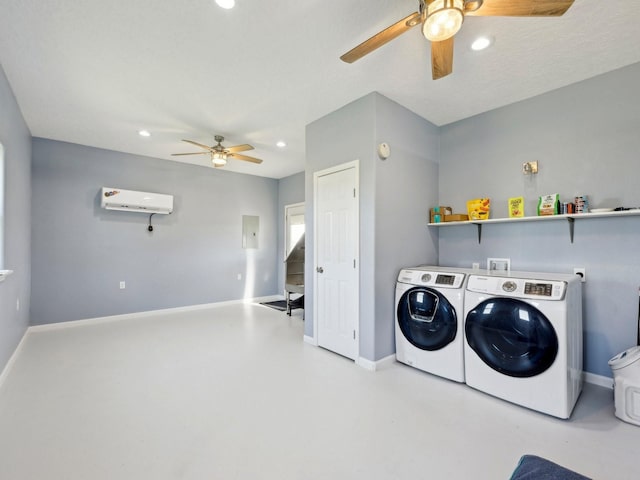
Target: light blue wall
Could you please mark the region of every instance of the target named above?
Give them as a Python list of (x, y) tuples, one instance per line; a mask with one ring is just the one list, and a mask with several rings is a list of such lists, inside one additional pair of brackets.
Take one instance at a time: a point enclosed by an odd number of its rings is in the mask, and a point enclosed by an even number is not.
[[(425, 212), (437, 199), (437, 168), (438, 152), (437, 129), (430, 123), (377, 93), (372, 93), (308, 125), (306, 132), (306, 186), (307, 240), (305, 272), (305, 287), (310, 294), (313, 290), (314, 266), (313, 224), (313, 172), (359, 159), (360, 182), (360, 337), (359, 341), (360, 357), (374, 361), (389, 355), (395, 351), (393, 332), (394, 324), (393, 292), (398, 270), (404, 266), (437, 262), (437, 245), (434, 237), (426, 228)], [(313, 336), (313, 299), (307, 294), (305, 298), (305, 335)], [(376, 154), (376, 145), (383, 141), (389, 143), (392, 149), (392, 156), (383, 162)]]
[[(36, 138), (33, 142), (33, 243), (32, 256), (33, 278), (32, 325), (270, 295), (277, 293), (277, 269), (278, 181), (270, 179), (195, 166)], [(99, 191), (102, 186), (174, 194), (174, 212), (170, 215), (153, 215), (154, 233), (147, 232), (148, 214), (108, 211), (99, 207)], [(242, 215), (260, 216), (259, 250), (242, 249)], [(126, 281), (126, 289), (119, 290), (119, 281)]]
[(376, 94), (376, 145), (384, 141), (391, 146), (391, 156), (384, 161), (376, 157), (374, 161), (375, 173), (375, 355), (372, 359), (377, 360), (395, 353), (395, 285), (399, 268), (421, 264), (438, 264), (438, 234), (424, 227), (429, 208), (438, 202), (439, 131), (436, 126), (380, 94)]
[[(313, 240), (314, 224), (313, 174), (318, 171), (356, 160), (360, 161), (360, 260), (360, 283), (361, 297), (360, 301), (361, 335), (360, 344), (361, 356), (363, 352), (362, 336), (363, 332), (362, 318), (371, 323), (374, 316), (374, 307), (371, 301), (365, 303), (364, 298), (372, 299), (375, 291), (373, 278), (374, 272), (373, 266), (374, 250), (373, 234), (374, 224), (374, 198), (373, 164), (375, 152), (375, 96), (370, 94), (306, 126), (305, 193), (306, 235), (305, 266), (305, 335), (313, 337), (313, 315), (314, 301), (313, 294), (315, 271), (314, 258), (315, 246)], [(373, 350), (373, 345), (369, 344), (367, 350)]]
[[(4, 268), (14, 270), (13, 274), (0, 284), (0, 372), (5, 367), (23, 335), (29, 323), (31, 270), (30, 249), (31, 236), (30, 227), (31, 183), (30, 177), (31, 163), (31, 136), (3, 70), (0, 65), (0, 142), (4, 146), (5, 162), (5, 194), (4, 203), (5, 213)], [(20, 302), (20, 310), (16, 309), (18, 298)]]
[[(525, 215), (534, 215), (537, 196), (559, 192), (563, 200), (584, 194), (588, 195), (593, 207), (640, 206), (639, 172), (640, 136), (640, 63), (631, 66), (441, 128), (440, 204), (453, 206), (455, 211), (464, 212), (466, 199), (486, 196), (492, 199), (492, 217), (506, 217), (508, 197), (525, 196)], [(567, 221), (486, 225), (482, 231), (482, 244), (478, 244), (475, 226), (439, 228), (440, 264), (471, 268), (472, 261), (486, 265), (486, 257), (510, 257), (513, 269), (571, 273), (574, 266), (586, 267), (587, 281), (584, 285), (585, 370), (594, 374), (611, 376), (607, 360), (615, 354), (635, 344), (638, 313), (638, 288), (640, 284), (640, 216), (616, 219), (586, 219), (575, 222), (575, 243), (570, 243)], [(522, 176), (522, 162), (538, 159), (540, 172), (534, 177)]]
[(301, 203), (305, 201), (305, 173), (302, 172), (283, 178), (278, 181), (278, 238), (277, 242), (278, 248), (278, 284), (279, 293), (283, 293), (285, 284), (284, 253), (284, 231), (285, 227), (284, 210), (286, 205)]
[[(565, 222), (485, 225), (482, 244), (478, 245), (474, 226), (405, 231), (396, 225), (399, 210), (411, 211), (411, 225), (424, 225), (429, 205), (448, 204), (463, 213), (467, 199), (485, 195), (492, 198), (493, 217), (507, 216), (506, 198), (525, 195), (527, 215), (533, 214), (538, 195), (559, 192), (565, 200), (577, 194), (589, 194), (593, 206), (640, 206), (636, 175), (640, 145), (637, 85), (640, 81), (640, 63), (546, 94), (437, 129), (379, 94), (371, 94), (307, 126), (305, 189), (308, 233), (313, 236), (313, 172), (356, 159), (361, 161), (361, 321), (361, 356), (375, 361), (392, 351), (390, 307), (395, 268), (434, 260), (439, 247), (439, 264), (466, 267), (489, 256), (511, 257), (513, 269), (566, 272), (577, 266), (586, 266), (588, 281), (584, 284), (585, 366), (588, 372), (610, 376), (606, 359), (635, 343), (640, 277), (640, 218), (583, 220), (576, 223), (574, 244), (570, 243)], [(31, 137), (4, 74), (0, 69), (0, 137), (6, 155), (6, 212), (5, 266), (17, 272), (0, 285), (0, 367), (5, 365), (26, 328), (30, 304), (33, 324), (281, 293), (282, 206), (301, 194), (297, 176), (281, 182), (39, 139), (33, 140), (33, 209), (31, 209)], [(102, 186), (162, 191), (176, 195), (176, 212), (169, 217), (154, 216), (155, 232), (150, 236), (146, 230), (147, 217), (141, 214), (106, 212), (98, 208), (97, 191)], [(248, 254), (237, 246), (243, 214), (261, 216), (261, 251)], [(313, 290), (313, 244), (307, 243), (307, 293)], [(532, 178), (521, 175), (522, 162), (538, 159), (541, 173)], [(393, 155), (384, 163), (376, 157), (375, 146), (382, 141), (390, 143)], [(313, 335), (313, 298), (307, 294), (305, 335)], [(401, 258), (397, 244), (422, 246)], [(423, 196), (398, 204), (398, 199), (417, 190)], [(437, 173), (439, 160), (439, 189), (428, 183)], [(120, 279), (128, 282), (124, 292), (116, 288)], [(256, 272), (248, 286), (244, 283), (249, 272)], [(33, 255), (30, 227), (33, 210)], [(424, 157), (423, 173), (415, 168)], [(34, 300), (30, 303), (32, 270)], [(22, 305), (18, 313), (15, 308), (17, 297)], [(438, 202), (430, 195), (439, 190)], [(438, 246), (430, 247), (438, 234)]]

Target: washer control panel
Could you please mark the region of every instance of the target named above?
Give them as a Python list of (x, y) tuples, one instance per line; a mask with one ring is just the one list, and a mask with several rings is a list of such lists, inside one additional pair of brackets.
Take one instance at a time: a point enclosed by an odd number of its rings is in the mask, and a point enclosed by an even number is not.
[(438, 274), (436, 278), (435, 283), (438, 285), (447, 285), (452, 286), (454, 285), (456, 280), (456, 276), (454, 275)]
[(403, 269), (398, 276), (398, 282), (416, 285), (419, 286), (429, 286), (447, 288), (462, 288), (467, 274), (463, 273), (442, 271), (434, 271), (407, 269)]
[(525, 282), (524, 289), (524, 293), (530, 295), (536, 295), (550, 297), (552, 296), (553, 289), (553, 285), (550, 283), (539, 283)]
[(530, 278), (502, 277), (491, 275), (480, 275), (470, 274), (467, 286), (467, 290), (492, 295), (497, 295), (509, 297), (554, 300), (563, 300), (567, 289), (567, 282), (559, 280), (547, 280)]

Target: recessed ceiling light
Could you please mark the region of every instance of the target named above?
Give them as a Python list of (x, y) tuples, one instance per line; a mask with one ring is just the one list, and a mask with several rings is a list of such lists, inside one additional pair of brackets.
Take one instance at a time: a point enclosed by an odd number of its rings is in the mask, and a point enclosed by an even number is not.
[(286, 147), (287, 146), (286, 142), (282, 141), (278, 141), (276, 144), (277, 147), (282, 148)]
[(234, 7), (235, 5), (235, 0), (215, 0), (218, 6), (225, 9), (230, 9)]
[(477, 51), (483, 50), (487, 48), (493, 43), (491, 38), (489, 37), (479, 37), (473, 42), (471, 46), (472, 50)]
[(145, 137), (150, 137), (151, 135), (151, 133), (147, 130), (141, 130), (138, 132), (140, 136)]

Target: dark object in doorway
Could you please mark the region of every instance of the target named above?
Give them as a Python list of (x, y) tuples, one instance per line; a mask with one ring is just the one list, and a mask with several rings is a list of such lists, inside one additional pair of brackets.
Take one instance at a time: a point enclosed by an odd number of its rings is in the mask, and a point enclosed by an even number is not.
[(289, 308), (287, 308), (287, 300), (280, 300), (268, 302), (261, 302), (261, 304), (280, 311), (285, 311), (289, 315), (291, 315), (291, 310), (296, 309), (304, 309), (304, 294), (298, 298), (289, 301)]
[(281, 311), (286, 311), (286, 301), (284, 300), (276, 300), (278, 301), (265, 302), (261, 302), (261, 305), (264, 305), (271, 308)]
[(304, 295), (292, 300), (289, 300), (289, 309), (287, 313), (291, 316), (291, 310), (301, 308), (299, 309), (304, 309)]

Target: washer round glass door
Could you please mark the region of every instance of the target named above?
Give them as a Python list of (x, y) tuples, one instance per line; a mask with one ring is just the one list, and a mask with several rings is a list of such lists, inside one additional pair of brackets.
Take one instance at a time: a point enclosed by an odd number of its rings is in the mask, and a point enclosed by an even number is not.
[(455, 310), (450, 303), (440, 292), (424, 287), (414, 287), (405, 292), (398, 303), (397, 316), (399, 326), (406, 339), (417, 348), (430, 351), (438, 350), (446, 346), (455, 339), (457, 331), (457, 316)]
[(532, 305), (517, 299), (497, 297), (483, 301), (467, 314), (465, 325), (465, 332), (468, 344), (489, 367), (503, 374), (514, 377), (532, 377), (545, 371), (553, 364), (558, 352), (558, 341), (556, 333), (551, 323), (542, 312)]

